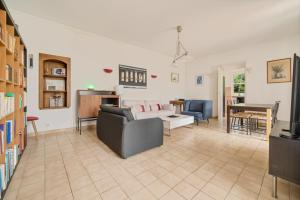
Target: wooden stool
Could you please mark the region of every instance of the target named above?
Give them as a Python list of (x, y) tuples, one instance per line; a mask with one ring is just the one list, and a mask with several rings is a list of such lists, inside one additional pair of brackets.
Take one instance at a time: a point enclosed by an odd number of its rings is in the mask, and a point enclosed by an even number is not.
[(38, 133), (35, 123), (36, 120), (39, 120), (39, 118), (35, 116), (28, 116), (27, 119), (28, 122), (31, 122), (35, 133), (35, 137), (38, 137)]

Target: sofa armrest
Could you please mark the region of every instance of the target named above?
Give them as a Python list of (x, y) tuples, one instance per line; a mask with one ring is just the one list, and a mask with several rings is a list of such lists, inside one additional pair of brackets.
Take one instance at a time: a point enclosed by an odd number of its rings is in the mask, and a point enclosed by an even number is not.
[(163, 104), (162, 106), (162, 110), (166, 110), (175, 111), (175, 109), (174, 105), (170, 104)]
[(213, 110), (212, 105), (212, 101), (206, 101), (203, 105), (203, 119), (206, 120), (212, 117), (212, 108)]
[(160, 146), (163, 144), (163, 123), (161, 119), (159, 118), (147, 118), (149, 119), (134, 120), (127, 123), (124, 130), (123, 131), (123, 145), (122, 152), (121, 154), (123, 158), (127, 158), (127, 157), (136, 153), (137, 152), (141, 152), (148, 149), (153, 147)]

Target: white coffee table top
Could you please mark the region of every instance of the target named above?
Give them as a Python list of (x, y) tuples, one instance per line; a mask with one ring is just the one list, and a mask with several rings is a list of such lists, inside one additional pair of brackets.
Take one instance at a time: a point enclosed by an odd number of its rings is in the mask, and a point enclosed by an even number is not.
[(173, 117), (163, 116), (159, 117), (162, 119), (164, 126), (164, 128), (169, 130), (169, 136), (170, 134), (170, 130), (176, 128), (186, 126), (191, 124), (194, 123), (194, 117), (192, 116), (178, 114), (174, 114), (178, 117), (171, 118)]
[(171, 121), (169, 122), (174, 121), (175, 121), (183, 119), (190, 118), (195, 119), (193, 118), (195, 117), (186, 115), (178, 114), (175, 114), (177, 117), (172, 118), (174, 117), (163, 116), (159, 117), (164, 121)]

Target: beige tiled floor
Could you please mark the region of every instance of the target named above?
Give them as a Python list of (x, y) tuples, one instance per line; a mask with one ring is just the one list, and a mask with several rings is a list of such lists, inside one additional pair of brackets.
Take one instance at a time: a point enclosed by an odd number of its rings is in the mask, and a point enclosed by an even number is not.
[[(6, 195), (6, 200), (100, 200), (118, 199), (149, 200), (155, 199), (172, 200), (192, 199), (201, 200), (226, 199), (230, 200), (247, 199), (272, 199), (271, 194), (272, 180), (267, 171), (268, 161), (268, 142), (243, 136), (225, 134), (223, 129), (208, 127), (204, 124), (198, 127), (177, 129), (172, 132), (172, 137), (164, 137), (164, 145), (129, 158), (125, 160), (120, 158), (96, 138), (95, 130), (85, 131), (81, 136), (75, 132), (55, 133), (40, 137), (38, 141), (31, 137)], [(300, 199), (300, 187), (279, 179), (279, 199), (288, 199), (293, 200)]]

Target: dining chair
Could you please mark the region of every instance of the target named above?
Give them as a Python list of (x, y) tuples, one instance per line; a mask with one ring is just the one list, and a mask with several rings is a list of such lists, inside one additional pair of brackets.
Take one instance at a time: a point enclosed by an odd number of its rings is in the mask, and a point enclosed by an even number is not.
[[(256, 132), (260, 130), (266, 131), (267, 114), (265, 113), (259, 112), (255, 112), (257, 113), (252, 113), (250, 120), (251, 125), (251, 129)], [(272, 121), (270, 122), (272, 123), (271, 126), (273, 127), (277, 120), (277, 116), (279, 108), (280, 102), (281, 101), (276, 101), (272, 109), (271, 117)]]

